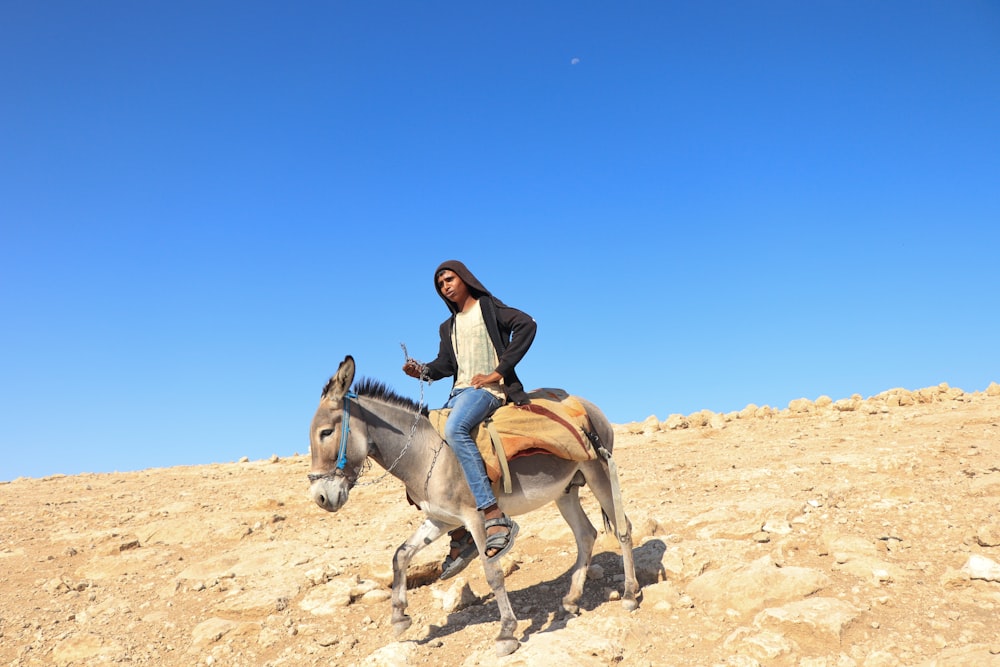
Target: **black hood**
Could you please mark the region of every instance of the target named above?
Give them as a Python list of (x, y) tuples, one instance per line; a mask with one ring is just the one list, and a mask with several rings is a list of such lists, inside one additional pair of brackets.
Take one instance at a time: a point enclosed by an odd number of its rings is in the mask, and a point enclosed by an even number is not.
[(484, 296), (493, 296), (480, 282), (464, 264), (457, 260), (447, 260), (439, 265), (434, 272), (434, 286), (435, 290), (445, 303), (453, 314), (457, 311), (457, 306), (446, 298), (441, 292), (437, 283), (437, 278), (443, 270), (451, 270), (463, 280), (469, 289), (470, 293), (477, 299)]

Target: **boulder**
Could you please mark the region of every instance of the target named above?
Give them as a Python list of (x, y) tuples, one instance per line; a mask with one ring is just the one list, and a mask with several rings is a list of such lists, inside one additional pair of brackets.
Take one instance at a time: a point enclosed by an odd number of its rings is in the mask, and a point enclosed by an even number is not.
[(783, 603), (807, 597), (827, 587), (830, 583), (829, 577), (818, 570), (794, 566), (778, 567), (770, 556), (764, 556), (750, 563), (739, 563), (706, 572), (692, 581), (686, 590), (692, 597), (708, 606), (720, 611), (732, 609), (742, 613), (747, 613), (770, 605)]

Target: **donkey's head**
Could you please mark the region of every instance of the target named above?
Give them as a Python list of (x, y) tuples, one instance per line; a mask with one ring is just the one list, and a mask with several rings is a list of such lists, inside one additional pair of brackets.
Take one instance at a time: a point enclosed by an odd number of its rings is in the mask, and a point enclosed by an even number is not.
[(336, 511), (347, 502), (349, 492), (354, 483), (367, 456), (365, 441), (360, 429), (351, 429), (351, 406), (355, 397), (350, 391), (355, 372), (355, 362), (349, 354), (323, 389), (320, 403), (310, 425), (311, 470), (309, 477), (311, 482), (310, 493), (317, 504), (328, 511)]

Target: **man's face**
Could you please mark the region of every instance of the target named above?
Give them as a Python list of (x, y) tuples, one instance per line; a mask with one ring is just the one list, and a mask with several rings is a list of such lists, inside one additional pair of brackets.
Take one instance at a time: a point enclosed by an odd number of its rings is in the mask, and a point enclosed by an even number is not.
[(445, 270), (437, 277), (437, 285), (439, 290), (444, 297), (457, 305), (464, 304), (470, 294), (468, 288), (462, 279), (451, 270)]

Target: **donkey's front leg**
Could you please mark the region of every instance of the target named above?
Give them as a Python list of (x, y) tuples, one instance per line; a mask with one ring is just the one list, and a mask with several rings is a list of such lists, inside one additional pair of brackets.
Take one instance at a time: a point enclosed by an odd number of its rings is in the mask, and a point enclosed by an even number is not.
[(440, 537), (446, 528), (430, 519), (426, 519), (418, 528), (396, 551), (393, 558), (392, 606), (393, 610), (391, 622), (397, 637), (410, 627), (412, 620), (405, 612), (407, 605), (407, 593), (406, 576), (407, 568), (413, 557), (425, 546)]
[(505, 588), (504, 574), (499, 562), (491, 562), (483, 555), (485, 551), (486, 533), (480, 518), (480, 523), (465, 526), (472, 534), (480, 552), (480, 558), (483, 564), (485, 577), (496, 599), (500, 616), (500, 631), (496, 639), (496, 655), (501, 657), (512, 654), (521, 644), (514, 636), (517, 626), (517, 619)]

